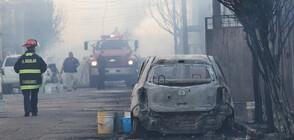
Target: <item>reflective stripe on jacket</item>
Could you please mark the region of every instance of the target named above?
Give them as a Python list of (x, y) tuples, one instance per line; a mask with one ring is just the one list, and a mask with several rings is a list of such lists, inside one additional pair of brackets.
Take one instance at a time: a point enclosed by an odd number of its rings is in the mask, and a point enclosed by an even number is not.
[(37, 89), (41, 87), (41, 85), (23, 85), (25, 86), (21, 86), (22, 91), (23, 90), (32, 89)]
[(32, 73), (41, 73), (41, 70), (39, 69), (23, 69), (19, 71), (19, 74)]

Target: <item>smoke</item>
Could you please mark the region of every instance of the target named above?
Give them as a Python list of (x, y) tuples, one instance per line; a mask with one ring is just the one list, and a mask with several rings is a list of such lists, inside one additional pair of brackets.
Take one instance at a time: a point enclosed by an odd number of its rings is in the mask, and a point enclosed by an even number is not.
[(140, 42), (139, 53), (140, 53), (142, 57), (152, 56), (161, 55), (165, 55), (174, 54), (174, 50), (172, 36), (168, 33), (162, 30), (157, 24), (151, 17), (146, 17), (146, 18), (142, 20), (139, 26), (135, 29), (134, 33), (137, 38), (138, 36), (138, 38)]
[[(69, 51), (72, 51), (77, 58), (81, 60), (91, 55), (91, 50), (84, 50), (84, 41), (100, 40), (100, 35), (107, 34), (111, 34), (114, 30), (117, 27), (121, 34), (128, 30), (132, 35), (132, 39), (139, 41), (139, 54), (144, 57), (149, 56), (174, 54), (173, 37), (168, 33), (160, 28), (154, 20), (149, 15), (148, 1), (139, 0), (141, 1), (125, 0), (121, 1), (99, 0), (101, 1), (89, 0), (85, 1), (79, 0), (72, 1), (68, 0), (54, 0), (56, 11), (61, 9), (65, 15), (64, 30), (61, 34), (62, 41), (54, 44), (56, 46), (51, 49), (47, 50), (45, 54), (48, 61), (59, 62), (67, 57)], [(190, 12), (199, 12), (197, 18), (201, 20), (196, 23), (204, 23), (204, 15), (210, 10), (208, 6), (209, 2), (202, 0), (198, 4), (201, 9), (206, 9), (204, 12), (189, 9)], [(197, 38), (193, 35), (191, 40), (197, 40)]]
[[(101, 35), (106, 34), (111, 34), (117, 26), (120, 33), (124, 33), (127, 29), (132, 35), (132, 39), (139, 40), (139, 51), (140, 55), (145, 57), (153, 55), (174, 54), (172, 37), (160, 28), (152, 18), (148, 16), (148, 8), (145, 1), (138, 1), (126, 0), (122, 2), (110, 2), (106, 3), (98, 2), (93, 1), (97, 6), (88, 5), (89, 10), (85, 9), (87, 4), (88, 3), (82, 3), (70, 2), (63, 0), (61, 4), (65, 5), (59, 7), (68, 7), (66, 13), (67, 17), (66, 24), (64, 34), (62, 35), (64, 42), (57, 47), (58, 52), (62, 53), (61, 57), (62, 56), (66, 57), (69, 51), (73, 51), (76, 57), (80, 59), (84, 57), (90, 56), (91, 51), (87, 51), (83, 50), (84, 41), (99, 40)], [(77, 8), (76, 4), (80, 4), (81, 6)], [(95, 10), (93, 8), (101, 8)], [(88, 2), (93, 2), (89, 0)]]
[[(84, 50), (84, 41), (99, 40), (101, 35), (106, 34), (111, 34), (116, 26), (122, 34), (127, 30), (132, 34), (132, 40), (139, 40), (139, 54), (144, 57), (148, 56), (174, 54), (173, 37), (165, 31), (160, 28), (157, 24), (150, 16), (148, 4), (148, 0), (124, 0), (120, 1), (108, 0), (89, 0), (85, 1), (81, 0), (33, 0), (31, 1), (23, 1), (16, 3), (2, 4), (2, 10), (1, 19), (3, 35), (4, 55), (8, 55), (13, 52), (20, 53), (23, 51), (20, 46), (29, 38), (37, 39), (42, 47), (38, 49), (38, 53), (50, 63), (60, 63), (68, 56), (68, 52), (72, 51), (76, 57), (80, 60), (91, 55), (91, 50)], [(188, 17), (193, 17), (191, 13), (198, 13), (195, 19), (187, 19), (191, 21), (195, 24), (201, 25), (203, 29), (204, 18), (211, 10), (208, 5), (212, 2), (205, 0), (198, 0), (197, 7), (188, 9)], [(193, 44), (200, 44), (201, 35), (196, 35), (189, 37)], [(23, 6), (31, 6), (32, 1), (35, 9), (24, 8)], [(46, 15), (37, 13), (42, 11)], [(191, 2), (197, 0), (187, 0)], [(45, 5), (44, 1), (49, 2)], [(55, 35), (55, 38), (50, 37)], [(26, 10), (26, 12), (21, 11)]]

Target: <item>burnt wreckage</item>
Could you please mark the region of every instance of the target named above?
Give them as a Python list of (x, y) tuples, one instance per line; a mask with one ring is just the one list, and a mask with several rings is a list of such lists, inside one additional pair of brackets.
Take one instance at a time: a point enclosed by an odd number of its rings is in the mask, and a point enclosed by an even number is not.
[(230, 91), (226, 85), (224, 76), (217, 62), (212, 56), (202, 55), (175, 55), (171, 56), (166, 56), (150, 57), (145, 60), (141, 69), (138, 82), (135, 86), (132, 93), (131, 111), (132, 117), (133, 133), (137, 133), (139, 130), (144, 129), (148, 131), (156, 131), (167, 134), (197, 134), (209, 132), (214, 132), (224, 127), (232, 127), (234, 120), (234, 107)]

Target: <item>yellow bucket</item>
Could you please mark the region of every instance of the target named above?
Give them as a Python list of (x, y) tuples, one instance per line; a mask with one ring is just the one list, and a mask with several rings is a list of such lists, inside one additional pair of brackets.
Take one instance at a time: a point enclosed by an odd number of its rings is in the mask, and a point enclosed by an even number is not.
[(114, 125), (114, 112), (98, 112), (97, 114), (98, 132), (100, 134), (108, 134), (113, 133)]

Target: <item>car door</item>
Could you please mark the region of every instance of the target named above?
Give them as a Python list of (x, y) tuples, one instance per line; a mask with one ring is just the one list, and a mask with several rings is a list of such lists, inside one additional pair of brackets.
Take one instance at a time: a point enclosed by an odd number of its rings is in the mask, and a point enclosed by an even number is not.
[(3, 79), (3, 84), (13, 84), (17, 85), (19, 82), (19, 78), (18, 74), (14, 71), (14, 65), (17, 61), (20, 58), (18, 57), (8, 57), (5, 61), (2, 68), (4, 72)]

